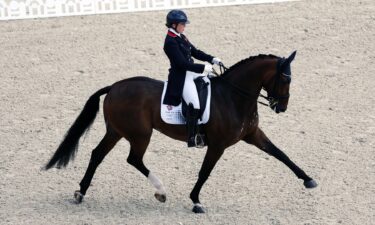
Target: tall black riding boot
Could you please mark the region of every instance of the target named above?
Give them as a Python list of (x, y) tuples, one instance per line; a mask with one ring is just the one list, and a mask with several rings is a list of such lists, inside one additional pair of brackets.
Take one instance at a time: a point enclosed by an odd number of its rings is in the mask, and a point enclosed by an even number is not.
[(193, 147), (197, 146), (196, 140), (197, 130), (198, 117), (199, 113), (199, 109), (195, 109), (191, 103), (190, 103), (188, 107), (186, 115), (186, 119), (188, 135), (188, 147)]

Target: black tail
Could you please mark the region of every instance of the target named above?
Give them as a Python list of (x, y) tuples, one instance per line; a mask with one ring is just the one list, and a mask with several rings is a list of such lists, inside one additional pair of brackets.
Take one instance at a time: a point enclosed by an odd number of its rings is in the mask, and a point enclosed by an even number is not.
[(109, 92), (112, 86), (108, 86), (99, 90), (90, 97), (86, 103), (82, 111), (68, 131), (65, 136), (64, 140), (63, 140), (51, 159), (45, 167), (46, 171), (56, 165), (57, 168), (66, 167), (70, 160), (73, 159), (78, 149), (78, 143), (80, 138), (91, 125), (94, 120), (99, 109), (100, 96)]

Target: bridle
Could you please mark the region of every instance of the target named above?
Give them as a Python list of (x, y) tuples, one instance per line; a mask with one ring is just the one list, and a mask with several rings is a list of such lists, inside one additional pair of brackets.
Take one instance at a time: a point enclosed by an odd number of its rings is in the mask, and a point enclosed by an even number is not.
[[(278, 62), (277, 67), (277, 71), (275, 77), (275, 83), (271, 93), (270, 94), (269, 92), (267, 97), (261, 94), (260, 93), (260, 97), (264, 98), (264, 99), (268, 100), (269, 104), (269, 105), (259, 102), (262, 104), (270, 107), (273, 109), (281, 100), (286, 99), (290, 97), (290, 94), (288, 93), (284, 95), (280, 95), (277, 90), (279, 89), (281, 83), (286, 84), (284, 83), (290, 84), (291, 80), (291, 74), (286, 74), (283, 70), (282, 66), (286, 59), (285, 58), (281, 58)], [(283, 76), (287, 78), (285, 82), (282, 78), (282, 77)]]
[[(237, 93), (246, 98), (251, 99), (261, 97), (267, 100), (269, 104), (258, 101), (258, 103), (262, 104), (262, 105), (271, 107), (273, 109), (281, 100), (286, 99), (290, 97), (290, 94), (288, 93), (284, 95), (279, 95), (277, 92), (281, 83), (290, 83), (291, 81), (291, 74), (287, 74), (282, 71), (282, 64), (285, 60), (285, 58), (283, 58), (278, 61), (277, 70), (275, 77), (276, 80), (271, 93), (268, 93), (268, 96), (265, 96), (261, 93), (257, 96), (228, 81), (228, 80), (223, 78), (222, 74), (226, 72), (229, 69), (221, 62), (219, 63), (220, 73), (220, 74), (214, 70), (214, 74), (218, 77), (220, 77), (226, 81), (225, 83), (229, 84), (233, 89), (237, 91)], [(283, 76), (288, 78), (284, 82), (281, 78)]]

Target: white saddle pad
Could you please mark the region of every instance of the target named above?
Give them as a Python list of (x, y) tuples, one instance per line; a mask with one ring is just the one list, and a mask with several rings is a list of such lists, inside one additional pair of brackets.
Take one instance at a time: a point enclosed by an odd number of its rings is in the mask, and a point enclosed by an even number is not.
[[(174, 125), (182, 124), (186, 124), (186, 121), (182, 114), (182, 104), (181, 102), (178, 106), (164, 105), (163, 102), (167, 86), (167, 80), (164, 84), (164, 86), (163, 91), (161, 99), (161, 117), (164, 122), (168, 124), (176, 124)], [(208, 92), (205, 111), (204, 112), (202, 116), (202, 120), (198, 120), (198, 124), (204, 124), (208, 122), (210, 113), (211, 88), (210, 81), (207, 77), (204, 77), (204, 80), (209, 83), (207, 87), (208, 88)]]

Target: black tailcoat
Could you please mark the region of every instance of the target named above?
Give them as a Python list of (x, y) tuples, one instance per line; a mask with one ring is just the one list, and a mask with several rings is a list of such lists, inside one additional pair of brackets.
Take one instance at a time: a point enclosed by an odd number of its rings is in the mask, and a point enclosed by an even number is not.
[(191, 71), (197, 73), (203, 73), (205, 65), (203, 64), (198, 64), (194, 63), (192, 57), (202, 61), (206, 61), (212, 63), (213, 56), (207, 54), (194, 47), (182, 33), (180, 37), (173, 33), (174, 32), (169, 31), (165, 39), (164, 50), (170, 61), (170, 66), (168, 78), (168, 83), (166, 93), (163, 104), (176, 106), (181, 103), (183, 89), (186, 75), (186, 71)]

